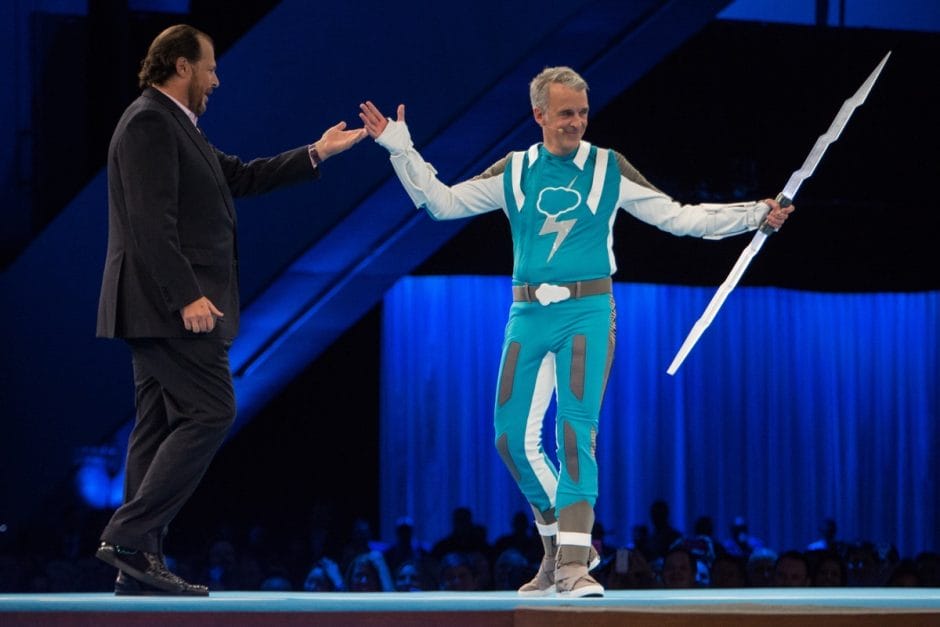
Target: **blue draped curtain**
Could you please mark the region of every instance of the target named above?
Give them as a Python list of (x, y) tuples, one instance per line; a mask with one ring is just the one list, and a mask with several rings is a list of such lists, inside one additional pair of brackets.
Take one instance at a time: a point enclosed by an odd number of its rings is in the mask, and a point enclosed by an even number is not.
[[(713, 294), (715, 289), (615, 283), (618, 321), (616, 354), (600, 420), (597, 451), (601, 479), (596, 519), (610, 532), (609, 543), (627, 544), (634, 524), (648, 524), (649, 505), (658, 498), (669, 502), (673, 525), (689, 534), (697, 517), (711, 515), (722, 538), (735, 515), (747, 516), (751, 532), (776, 549), (802, 548), (817, 537), (821, 518), (836, 518), (841, 539), (895, 543), (902, 555), (940, 548), (938, 465), (940, 393), (938, 389), (938, 293), (831, 294), (739, 286), (674, 377), (665, 372), (682, 340)], [(492, 413), (503, 329), (510, 303), (510, 280), (500, 277), (406, 277), (385, 295), (382, 325), (381, 509), (383, 537), (391, 537), (395, 519), (403, 514), (415, 518), (418, 537), (431, 542), (449, 533), (452, 509), (467, 505), (492, 539), (508, 531), (514, 511), (529, 511), (493, 447)], [(554, 448), (554, 427), (551, 414), (544, 430)]]

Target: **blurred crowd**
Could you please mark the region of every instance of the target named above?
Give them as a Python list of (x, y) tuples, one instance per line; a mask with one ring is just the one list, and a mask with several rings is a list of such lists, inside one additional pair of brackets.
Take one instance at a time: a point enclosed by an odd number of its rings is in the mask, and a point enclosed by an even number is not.
[[(520, 512), (511, 517), (510, 530), (489, 542), (486, 529), (474, 521), (470, 508), (460, 507), (452, 511), (452, 529), (447, 536), (428, 543), (417, 538), (415, 521), (399, 518), (392, 541), (378, 541), (368, 520), (357, 518), (339, 541), (328, 542), (329, 530), (313, 517), (310, 525), (298, 533), (275, 532), (259, 524), (217, 528), (208, 544), (193, 552), (175, 552), (169, 538), (166, 558), (171, 569), (190, 581), (207, 585), (211, 590), (346, 591), (465, 591), (514, 590), (532, 578), (542, 558), (542, 545), (530, 515)], [(596, 523), (592, 534), (595, 547), (603, 560), (591, 574), (608, 589), (700, 588), (890, 586), (940, 587), (940, 553), (928, 549), (909, 556), (901, 556), (893, 544), (863, 540), (845, 541), (839, 538), (835, 520), (823, 519), (819, 538), (801, 547), (772, 547), (753, 535), (744, 516), (731, 521), (725, 536), (718, 538), (710, 517), (699, 517), (690, 533), (682, 533), (670, 524), (668, 503), (659, 500), (650, 506), (650, 524), (635, 524), (628, 546), (610, 546), (602, 523)], [(115, 570), (93, 558), (95, 542), (79, 533), (64, 532), (61, 537), (0, 548), (0, 592), (91, 592), (112, 590)]]

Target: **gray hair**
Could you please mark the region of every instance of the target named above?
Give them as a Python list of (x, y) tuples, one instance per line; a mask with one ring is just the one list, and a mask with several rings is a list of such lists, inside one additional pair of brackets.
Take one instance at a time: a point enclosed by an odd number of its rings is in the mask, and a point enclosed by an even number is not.
[(588, 90), (587, 82), (579, 74), (566, 65), (546, 68), (533, 78), (529, 87), (531, 106), (545, 112), (548, 102), (548, 92), (550, 84), (555, 83), (563, 85), (577, 91)]

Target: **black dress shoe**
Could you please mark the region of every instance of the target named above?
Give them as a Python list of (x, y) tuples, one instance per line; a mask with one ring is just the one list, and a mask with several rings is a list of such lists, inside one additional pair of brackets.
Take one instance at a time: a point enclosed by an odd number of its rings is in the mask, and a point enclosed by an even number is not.
[[(190, 596), (208, 596), (208, 587), (191, 584), (169, 571), (159, 556), (155, 554), (108, 543), (103, 541), (96, 552), (96, 557), (122, 571), (115, 583), (115, 593), (119, 595), (135, 594), (139, 595), (154, 594)], [(125, 580), (133, 580), (150, 588), (155, 588), (158, 592), (147, 592), (141, 587), (142, 592), (127, 592), (134, 589), (134, 585), (123, 581), (122, 589), (119, 593), (119, 583), (122, 578), (123, 573)]]
[(114, 591), (116, 596), (165, 596), (175, 594), (143, 583), (119, 570), (114, 585)]

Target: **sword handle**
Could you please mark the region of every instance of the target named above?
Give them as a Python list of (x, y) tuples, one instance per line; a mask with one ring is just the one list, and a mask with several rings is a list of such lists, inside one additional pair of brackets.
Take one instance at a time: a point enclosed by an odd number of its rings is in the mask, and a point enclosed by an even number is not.
[[(767, 235), (774, 234), (777, 230), (768, 224), (765, 217), (758, 229)], [(783, 193), (779, 193), (776, 199), (782, 207), (786, 207), (792, 204), (792, 199), (788, 198)]]

